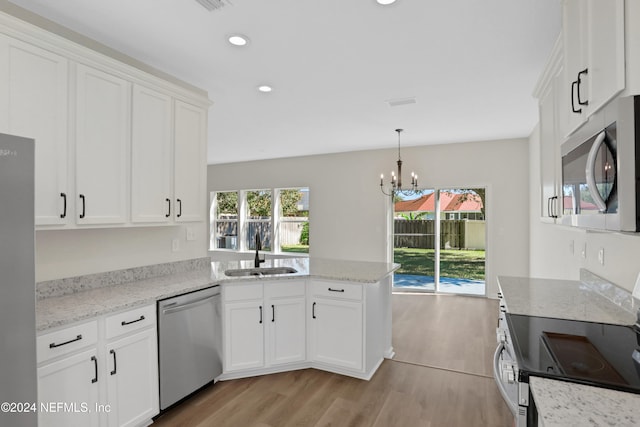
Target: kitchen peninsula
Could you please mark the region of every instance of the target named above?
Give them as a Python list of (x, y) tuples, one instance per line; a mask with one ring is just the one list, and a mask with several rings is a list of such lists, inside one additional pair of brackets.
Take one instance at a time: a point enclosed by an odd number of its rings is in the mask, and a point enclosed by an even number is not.
[[(212, 359), (222, 359), (224, 370), (217, 380), (224, 380), (306, 368), (315, 368), (367, 380), (371, 378), (384, 359), (394, 357), (391, 342), (391, 295), (392, 273), (400, 265), (388, 263), (301, 258), (267, 260), (261, 268), (287, 268), (294, 273), (232, 277), (224, 273), (230, 270), (251, 269), (253, 261), (212, 262), (208, 257), (38, 283), (37, 290), (36, 318), (39, 391), (41, 401), (76, 401), (107, 405), (112, 409), (109, 417), (120, 421), (127, 419), (144, 423), (159, 413), (158, 388), (162, 391), (162, 370), (158, 369), (158, 337), (163, 338), (161, 314), (183, 308), (159, 310), (156, 302), (217, 286), (221, 296), (213, 306), (213, 323), (192, 322), (183, 324), (188, 329), (181, 333), (195, 336), (214, 334), (217, 343), (212, 350)], [(40, 414), (44, 421), (63, 426), (66, 421), (88, 425), (101, 414), (89, 413), (63, 420), (57, 414)], [(205, 299), (199, 299), (189, 306), (199, 306)], [(191, 330), (195, 327), (205, 328), (200, 332)], [(194, 349), (202, 346), (197, 342), (193, 342)]]

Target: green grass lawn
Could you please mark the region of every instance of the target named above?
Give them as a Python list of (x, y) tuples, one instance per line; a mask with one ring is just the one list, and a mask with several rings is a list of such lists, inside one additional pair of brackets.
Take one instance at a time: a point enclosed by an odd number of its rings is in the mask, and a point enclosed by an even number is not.
[(283, 252), (304, 253), (308, 253), (309, 251), (309, 246), (307, 245), (282, 245), (281, 247), (281, 251)]
[[(485, 251), (481, 250), (440, 250), (440, 273), (441, 277), (450, 277), (483, 280), (485, 279)], [(394, 262), (401, 264), (401, 268), (395, 272), (399, 273), (434, 276), (434, 249), (399, 248), (394, 248)]]

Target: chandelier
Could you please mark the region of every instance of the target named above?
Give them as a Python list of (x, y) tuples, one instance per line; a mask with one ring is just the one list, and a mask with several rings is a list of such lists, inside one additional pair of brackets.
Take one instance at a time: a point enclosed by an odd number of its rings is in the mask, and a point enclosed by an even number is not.
[(391, 171), (391, 177), (390, 186), (385, 192), (384, 179), (384, 174), (380, 174), (380, 188), (384, 195), (391, 196), (397, 195), (410, 196), (420, 195), (422, 192), (418, 188), (418, 176), (411, 171), (411, 183), (410, 188), (404, 189), (402, 187), (402, 164), (400, 148), (400, 135), (403, 129), (395, 129), (398, 135), (398, 149), (397, 172), (397, 176), (394, 171)]

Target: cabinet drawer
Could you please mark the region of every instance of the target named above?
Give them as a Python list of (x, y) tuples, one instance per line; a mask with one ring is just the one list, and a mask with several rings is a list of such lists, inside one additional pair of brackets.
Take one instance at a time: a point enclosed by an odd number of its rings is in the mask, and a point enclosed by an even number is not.
[(358, 284), (342, 282), (316, 281), (312, 281), (312, 291), (313, 295), (335, 298), (355, 300), (361, 300), (363, 292), (362, 285)]
[(106, 338), (109, 339), (127, 333), (145, 328), (156, 324), (156, 304), (150, 305), (112, 315), (106, 318)]
[(37, 337), (37, 359), (38, 363), (52, 359), (56, 357), (71, 353), (77, 350), (97, 343), (98, 332), (97, 321), (93, 321), (72, 326), (53, 332), (44, 334)]
[(250, 284), (230, 283), (224, 285), (222, 292), (224, 301), (237, 301), (246, 300), (263, 299), (263, 287), (262, 283)]
[(289, 280), (281, 282), (265, 282), (265, 293), (266, 297), (271, 298), (289, 297), (298, 296), (305, 296), (306, 291), (305, 286), (305, 282), (300, 280)]

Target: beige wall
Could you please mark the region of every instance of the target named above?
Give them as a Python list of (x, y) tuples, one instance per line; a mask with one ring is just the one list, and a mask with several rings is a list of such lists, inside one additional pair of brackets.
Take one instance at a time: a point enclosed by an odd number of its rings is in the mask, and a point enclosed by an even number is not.
[[(81, 275), (202, 257), (207, 256), (207, 223), (200, 223), (180, 226), (68, 230), (36, 232), (36, 281), (50, 280)], [(193, 241), (186, 241), (186, 227), (193, 227), (197, 238)], [(172, 251), (172, 239), (178, 239), (180, 249), (176, 252)]]
[[(597, 232), (540, 222), (540, 180), (539, 155), (540, 145), (538, 132), (534, 132), (530, 139), (530, 203), (532, 207), (530, 218), (530, 268), (531, 276), (536, 277), (566, 279), (579, 279), (579, 268), (585, 268), (600, 276), (605, 278), (622, 287), (632, 291), (637, 276), (640, 272), (640, 234), (626, 234), (610, 232)], [(597, 261), (599, 249), (604, 249), (604, 266)], [(585, 257), (581, 256), (585, 247)]]
[[(366, 151), (228, 164), (212, 165), (208, 167), (208, 191), (289, 187), (310, 187), (310, 256), (357, 260), (386, 261), (390, 255), (390, 199), (382, 195), (379, 188), (379, 176), (382, 171), (386, 176), (395, 165), (397, 150), (374, 150)], [(528, 248), (528, 148), (528, 139), (507, 140), (402, 148), (406, 180), (412, 170), (419, 174), (421, 183), (426, 187), (452, 188), (459, 187), (487, 187), (487, 291), (489, 296), (496, 296), (496, 275), (527, 275), (529, 259)], [(212, 251), (214, 259), (221, 256)]]

